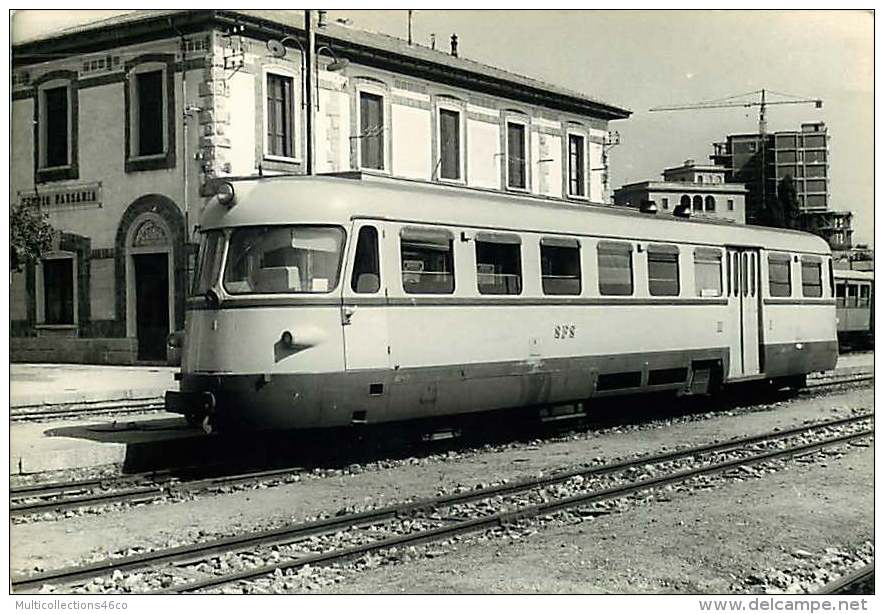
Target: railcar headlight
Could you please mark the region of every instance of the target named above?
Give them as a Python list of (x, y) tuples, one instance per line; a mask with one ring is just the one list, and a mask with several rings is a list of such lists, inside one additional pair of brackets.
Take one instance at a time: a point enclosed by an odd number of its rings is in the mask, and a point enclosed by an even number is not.
[(293, 334), (287, 330), (282, 333), (280, 340), (283, 346), (287, 348), (293, 348), (294, 344)]
[(212, 187), (218, 203), (228, 208), (232, 208), (235, 204), (235, 190), (232, 183), (228, 181), (215, 180)]

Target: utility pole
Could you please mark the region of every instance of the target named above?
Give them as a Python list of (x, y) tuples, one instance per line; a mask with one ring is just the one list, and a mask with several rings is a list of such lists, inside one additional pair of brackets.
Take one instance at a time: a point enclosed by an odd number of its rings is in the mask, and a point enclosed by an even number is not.
[(305, 26), (307, 37), (307, 44), (305, 56), (306, 71), (305, 82), (306, 87), (305, 98), (305, 105), (307, 110), (306, 119), (306, 140), (305, 171), (307, 175), (315, 175), (314, 165), (315, 161), (315, 138), (314, 133), (315, 111), (314, 97), (315, 63), (315, 32), (311, 10), (305, 10)]
[(410, 47), (413, 43), (412, 29), (413, 11), (409, 9), (407, 12), (408, 14), (408, 44)]

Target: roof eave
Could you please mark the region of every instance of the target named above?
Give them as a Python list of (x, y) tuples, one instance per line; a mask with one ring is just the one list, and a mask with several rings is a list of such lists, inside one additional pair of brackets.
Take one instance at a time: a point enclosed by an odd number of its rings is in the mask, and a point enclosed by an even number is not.
[[(302, 29), (232, 10), (214, 10), (203, 9), (163, 14), (123, 23), (116, 23), (13, 46), (13, 65), (17, 68), (42, 62), (39, 56), (47, 53), (71, 55), (101, 51), (109, 45), (131, 44), (156, 39), (158, 32), (188, 33), (215, 26), (252, 24), (259, 35), (264, 34), (268, 39), (274, 35), (305, 35)], [(631, 111), (596, 101), (550, 92), (463, 69), (451, 67), (321, 34), (316, 39), (327, 44), (334, 43), (336, 52), (352, 61), (419, 77), (430, 76), (435, 81), (578, 114), (608, 120), (625, 119), (632, 115)]]

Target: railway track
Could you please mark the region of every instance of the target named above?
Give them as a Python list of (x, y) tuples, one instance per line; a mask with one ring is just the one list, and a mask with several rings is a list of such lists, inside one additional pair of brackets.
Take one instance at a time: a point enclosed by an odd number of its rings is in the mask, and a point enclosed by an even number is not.
[[(181, 478), (182, 470), (136, 474), (118, 478), (85, 480), (10, 488), (10, 516), (17, 517), (32, 514), (61, 511), (115, 503), (130, 503), (147, 502), (168, 496), (209, 491), (216, 488), (258, 481), (284, 478), (300, 472), (301, 467), (286, 468), (194, 479)], [(205, 472), (207, 468), (194, 468), (193, 471)]]
[(841, 594), (874, 594), (874, 563), (871, 563), (826, 585), (819, 590), (816, 594), (828, 594), (832, 595)]
[[(145, 472), (121, 476), (14, 487), (10, 489), (10, 514), (13, 518), (50, 512), (60, 512), (117, 503), (142, 503), (186, 493), (195, 494), (227, 485), (245, 484), (254, 481), (280, 479), (300, 473), (304, 467), (297, 466), (258, 472), (241, 473), (208, 478), (194, 477), (212, 472), (213, 467), (180, 468), (175, 470)], [(856, 373), (842, 376), (820, 378), (807, 384), (807, 389), (814, 389), (873, 380), (873, 374)]]
[(42, 421), (55, 419), (113, 415), (129, 415), (165, 412), (164, 398), (147, 398), (145, 399), (128, 399), (88, 403), (66, 404), (52, 404), (12, 407), (10, 411), (10, 422)]
[[(167, 592), (196, 592), (307, 566), (327, 565), (390, 549), (437, 541), (501, 526), (524, 519), (577, 508), (590, 516), (608, 512), (593, 507), (606, 502), (703, 477), (747, 470), (754, 465), (808, 454), (870, 436), (872, 413), (853, 417), (598, 466), (565, 471), (540, 478), (534, 478), (313, 521), (113, 559), (82, 566), (53, 570), (12, 579), (11, 589), (21, 593), (48, 585), (69, 587), (100, 577), (139, 570), (151, 578), (148, 590)], [(224, 557), (252, 555), (272, 547), (280, 560), (272, 564), (247, 564), (234, 562), (231, 572), (206, 574), (193, 568)], [(849, 434), (832, 433), (832, 429), (853, 429)]]

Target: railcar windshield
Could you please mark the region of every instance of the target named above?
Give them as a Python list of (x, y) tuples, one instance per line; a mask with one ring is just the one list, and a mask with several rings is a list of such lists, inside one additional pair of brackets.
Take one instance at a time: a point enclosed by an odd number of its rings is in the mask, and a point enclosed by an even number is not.
[(220, 270), (223, 256), (224, 236), (221, 230), (214, 230), (203, 233), (198, 256), (196, 272), (194, 276), (192, 292), (195, 295), (203, 295), (214, 285), (217, 280)]
[(306, 293), (328, 293), (337, 286), (342, 258), (344, 231), (338, 227), (312, 226), (264, 226), (235, 229), (231, 234), (224, 273), (224, 289), (231, 294)]

